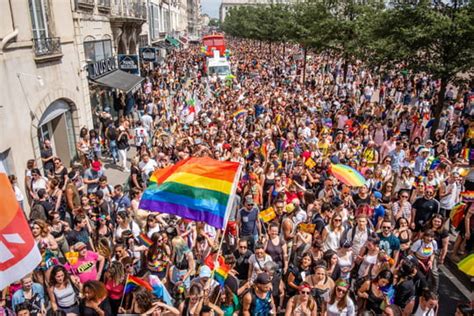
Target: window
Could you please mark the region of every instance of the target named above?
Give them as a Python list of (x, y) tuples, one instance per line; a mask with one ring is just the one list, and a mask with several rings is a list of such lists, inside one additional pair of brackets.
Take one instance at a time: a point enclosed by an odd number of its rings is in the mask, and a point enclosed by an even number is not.
[(32, 24), (33, 37), (37, 39), (50, 37), (47, 26), (48, 25), (47, 14), (47, 0), (29, 0), (30, 13)]
[(111, 40), (108, 39), (106, 40), (90, 41), (84, 42), (85, 59), (89, 62), (93, 62), (101, 60), (112, 57), (112, 49)]
[(160, 11), (158, 6), (153, 4), (151, 4), (150, 9), (150, 13), (151, 19), (150, 17), (151, 25), (151, 38), (154, 39), (159, 38), (160, 28)]

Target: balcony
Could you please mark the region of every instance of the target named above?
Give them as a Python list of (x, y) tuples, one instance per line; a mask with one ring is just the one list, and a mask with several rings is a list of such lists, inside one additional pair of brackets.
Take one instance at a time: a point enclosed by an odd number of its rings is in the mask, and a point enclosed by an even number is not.
[(145, 22), (147, 17), (147, 9), (145, 1), (135, 0), (115, 0), (111, 8), (111, 19), (126, 21), (130, 19), (140, 20), (141, 22)]
[(98, 10), (101, 12), (107, 13), (111, 11), (111, 0), (98, 0)]
[(95, 0), (76, 0), (76, 8), (79, 8), (85, 10), (91, 10), (94, 8), (95, 4)]
[(37, 38), (33, 39), (33, 44), (35, 55), (35, 60), (38, 62), (44, 62), (56, 59), (62, 58), (62, 52), (60, 38), (58, 37), (52, 37), (50, 38)]

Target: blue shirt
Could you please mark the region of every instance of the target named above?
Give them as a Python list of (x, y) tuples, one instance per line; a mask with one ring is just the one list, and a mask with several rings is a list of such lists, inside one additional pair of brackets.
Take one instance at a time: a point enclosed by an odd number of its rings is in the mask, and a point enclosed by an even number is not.
[[(37, 307), (41, 308), (41, 305), (44, 305), (44, 292), (43, 288), (40, 284), (36, 283), (32, 283), (32, 289), (33, 297), (37, 298), (29, 302), (32, 303)], [(12, 309), (15, 310), (15, 307), (20, 304), (25, 302), (26, 300), (25, 298), (23, 289), (19, 289), (19, 290), (15, 292), (12, 298)], [(33, 309), (36, 310), (36, 308)]]
[(420, 156), (419, 156), (415, 158), (414, 175), (416, 176), (423, 175), (426, 170), (426, 165), (428, 158), (424, 158)]
[(393, 171), (397, 173), (399, 173), (402, 166), (402, 164), (405, 158), (405, 153), (402, 149), (399, 153), (395, 150), (394, 150), (389, 153), (389, 155), (392, 159), (391, 166)]

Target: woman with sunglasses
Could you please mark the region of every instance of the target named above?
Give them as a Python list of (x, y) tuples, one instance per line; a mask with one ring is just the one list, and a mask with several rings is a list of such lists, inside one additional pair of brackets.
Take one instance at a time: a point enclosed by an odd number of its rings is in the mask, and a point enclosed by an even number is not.
[(315, 300), (311, 296), (311, 287), (308, 283), (304, 282), (299, 286), (299, 293), (290, 298), (287, 305), (285, 316), (292, 316), (290, 315), (299, 316), (317, 316), (317, 304)]
[(334, 282), (331, 277), (328, 276), (327, 269), (327, 265), (325, 261), (320, 261), (315, 263), (314, 269), (314, 273), (310, 275), (305, 278), (305, 282), (308, 283), (311, 288), (311, 293), (312, 297), (316, 300), (317, 305), (317, 309), (318, 315), (324, 315), (327, 308), (327, 302), (329, 299), (329, 293), (331, 293), (334, 288)]
[(409, 192), (412, 190), (415, 179), (410, 168), (406, 166), (402, 168), (401, 173), (401, 174), (397, 179), (395, 186), (394, 192), (397, 193), (401, 191), (399, 190), (406, 190)]
[(146, 254), (145, 259), (145, 265), (150, 273), (157, 276), (162, 280), (166, 275), (166, 271), (169, 265), (170, 260), (171, 256), (171, 249), (168, 244), (164, 242), (163, 234), (158, 233), (154, 233), (151, 238), (153, 243), (149, 248)]
[(348, 294), (349, 288), (349, 284), (345, 281), (339, 278), (335, 283), (335, 287), (331, 294), (330, 298), (328, 303), (326, 316), (355, 316), (356, 312), (354, 303)]
[(322, 235), (323, 249), (324, 251), (331, 250), (336, 251), (340, 247), (340, 243), (343, 231), (342, 221), (342, 217), (338, 214), (334, 214), (330, 220), (330, 224), (326, 226), (323, 230)]
[(410, 224), (412, 212), (412, 206), (409, 199), (410, 195), (409, 191), (405, 190), (401, 190), (398, 194), (399, 199), (395, 202), (393, 203), (392, 208), (392, 212), (396, 220), (397, 220), (402, 217), (406, 219), (409, 223)]

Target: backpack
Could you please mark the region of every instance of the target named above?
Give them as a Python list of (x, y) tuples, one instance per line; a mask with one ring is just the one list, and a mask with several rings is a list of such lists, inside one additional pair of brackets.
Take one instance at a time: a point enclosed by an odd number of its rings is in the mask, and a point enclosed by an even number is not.
[[(356, 232), (357, 224), (355, 224), (352, 228), (348, 227), (348, 228), (344, 230), (343, 235), (342, 233), (340, 244), (343, 245), (346, 241), (350, 241), (352, 245)], [(373, 231), (372, 230), (368, 222), (366, 227), (367, 236), (370, 236)], [(348, 239), (348, 234), (350, 229), (352, 229), (351, 233), (351, 237), (352, 238)], [(369, 222), (371, 221), (367, 221)]]
[(31, 208), (29, 219), (31, 220), (35, 220), (40, 219), (46, 221), (47, 219), (46, 215), (46, 211), (43, 205), (37, 201), (36, 200)]

